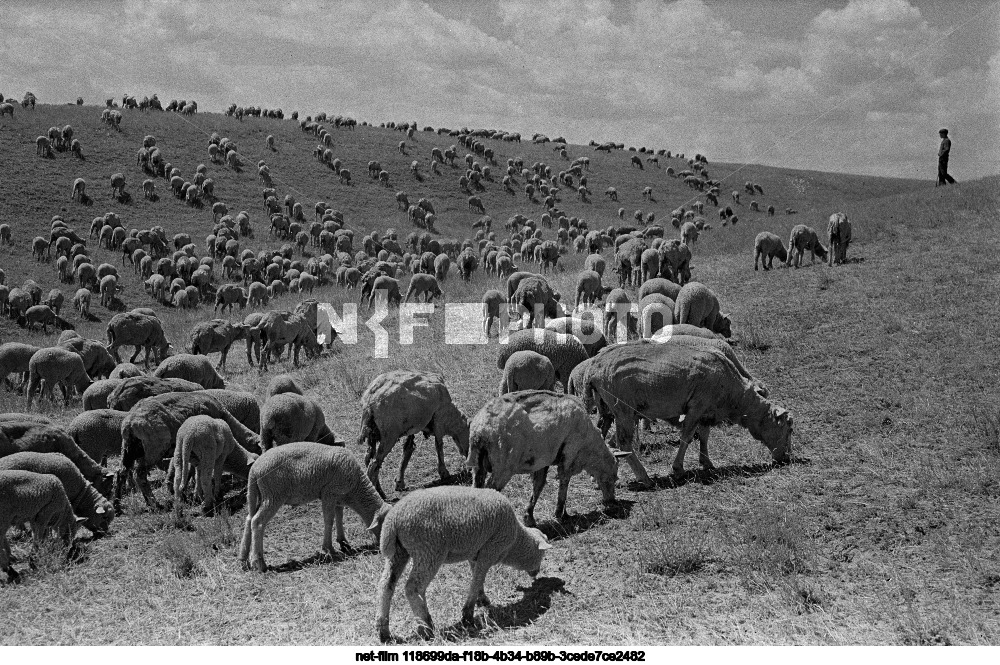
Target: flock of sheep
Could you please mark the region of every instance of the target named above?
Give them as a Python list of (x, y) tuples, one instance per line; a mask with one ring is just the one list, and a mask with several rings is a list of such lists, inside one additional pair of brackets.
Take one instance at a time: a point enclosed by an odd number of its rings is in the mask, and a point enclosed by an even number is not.
[[(692, 248), (707, 225), (702, 201), (672, 211), (671, 222), (680, 237), (669, 239), (653, 215), (635, 211), (635, 224), (597, 229), (559, 209), (559, 192), (568, 187), (586, 201), (590, 159), (578, 156), (564, 170), (511, 157), (504, 165), (486, 139), (520, 142), (520, 134), (464, 128), (444, 131), (470, 150), (458, 186), (481, 217), (469, 239), (435, 238), (435, 205), (398, 191), (394, 196), (413, 231), (356, 232), (323, 200), (306, 208), (290, 194), (280, 197), (264, 160), (256, 165), (270, 237), (287, 242), (274, 251), (241, 249), (240, 240), (255, 237), (249, 211), (233, 214), (217, 194), (205, 164), (187, 181), (147, 135), (136, 157), (147, 199), (156, 195), (156, 177), (166, 181), (174, 198), (213, 214), (204, 254), (188, 234), (169, 236), (163, 227), (126, 229), (115, 212), (96, 217), (86, 239), (57, 214), (48, 235), (31, 243), (37, 261), (52, 260), (59, 280), (80, 285), (72, 300), (81, 318), (88, 318), (94, 290), (108, 309), (121, 309), (118, 266), (90, 259), (89, 238), (116, 254), (142, 278), (150, 298), (182, 309), (211, 301), (216, 310), (264, 306), (283, 293), (311, 293), (319, 285), (359, 290), (362, 303), (440, 298), (452, 265), (466, 281), (480, 269), (502, 285), (483, 294), (483, 334), (508, 337), (498, 353), (499, 392), (472, 415), (460, 411), (439, 375), (402, 370), (381, 374), (362, 392), (359, 444), (366, 452), (363, 464), (328, 427), (322, 410), (287, 374), (273, 377), (262, 405), (249, 393), (227, 388), (223, 374), (231, 345), (244, 339), (248, 363), (264, 370), (288, 348), (297, 366), (300, 349), (315, 358), (333, 343), (337, 331), (323, 339), (317, 299), (305, 299), (292, 310), (254, 311), (237, 323), (220, 317), (195, 325), (184, 353), (175, 352), (155, 311), (144, 306), (117, 313), (107, 322), (106, 341), (82, 338), (59, 313), (65, 296), (56, 288), (47, 295), (32, 280), (10, 290), (0, 269), (0, 310), (27, 327), (63, 328), (56, 346), (41, 348), (17, 341), (0, 345), (0, 377), (10, 388), (24, 388), (27, 410), (0, 416), (0, 568), (15, 581), (6, 530), (30, 522), (36, 540), (53, 527), (71, 545), (78, 521), (97, 535), (107, 532), (129, 484), (138, 489), (150, 507), (160, 507), (147, 477), (151, 468), (169, 460), (167, 487), (179, 516), (186, 496), (194, 496), (208, 512), (218, 504), (223, 473), (246, 479), (248, 512), (238, 557), (245, 567), (265, 571), (263, 532), (282, 505), (322, 501), (324, 551), (333, 554), (333, 527), (341, 550), (350, 551), (343, 527), (344, 505), (357, 513), (379, 541), (386, 565), (380, 581), (376, 625), (380, 639), (388, 641), (392, 593), (410, 558), (414, 561), (405, 590), (423, 638), (434, 631), (424, 594), (442, 563), (472, 562), (472, 579), (461, 617), (471, 623), (476, 605), (488, 604), (482, 585), (491, 566), (503, 563), (535, 575), (550, 544), (535, 526), (534, 510), (550, 466), (558, 467), (557, 519), (565, 519), (569, 480), (583, 471), (595, 478), (603, 503), (614, 504), (619, 461), (624, 459), (640, 484), (653, 483), (632, 444), (638, 426), (659, 419), (681, 430), (672, 473), (682, 475), (686, 447), (697, 438), (701, 468), (710, 470), (709, 428), (721, 422), (738, 423), (769, 450), (776, 463), (791, 456), (792, 417), (746, 369), (729, 343), (733, 327), (713, 289), (692, 279)], [(448, 479), (442, 439), (452, 437), (473, 474), (473, 488), (449, 486), (418, 490), (389, 505), (379, 479), (381, 466), (399, 439), (405, 440), (395, 491), (406, 491), (405, 473), (418, 433), (434, 437), (440, 478)], [(754, 262), (800, 264), (806, 252), (843, 263), (852, 228), (845, 214), (830, 217), (825, 248), (812, 228), (796, 225), (786, 248), (776, 235), (763, 231), (755, 240)], [(517, 214), (496, 231), (479, 195), (497, 176), (508, 195), (521, 185), (528, 201), (544, 206), (538, 222)], [(298, 121), (301, 130), (319, 138), (314, 156), (349, 185), (350, 173), (330, 151), (334, 141), (323, 123), (350, 130), (356, 120), (322, 115)], [(65, 428), (30, 410), (36, 394), (52, 399), (57, 384), (67, 404), (79, 392), (84, 410)], [(568, 252), (587, 253), (572, 299), (561, 295), (545, 276)], [(721, 183), (709, 179), (705, 157), (698, 155), (682, 171), (667, 170), (717, 205)], [(522, 522), (501, 491), (515, 474), (531, 474), (534, 482)], [(243, 162), (233, 141), (213, 134), (208, 148), (212, 164), (240, 170)], [(38, 155), (51, 158), (53, 148), (83, 155), (68, 125), (39, 138)], [(456, 162), (458, 149), (432, 149), (432, 172)], [(283, 118), (283, 112), (231, 106), (227, 116)], [(368, 177), (389, 187), (391, 175), (373, 160)], [(123, 173), (111, 177), (112, 196), (127, 196)], [(123, 99), (124, 108), (160, 108), (154, 100)], [(648, 165), (679, 157), (642, 149)], [(122, 115), (109, 103), (102, 119), (118, 128)], [(413, 138), (417, 123), (387, 124)], [(86, 182), (76, 179), (72, 198), (86, 198)], [(724, 226), (738, 221), (728, 206), (719, 210)], [(105, 473), (108, 457), (121, 454), (119, 470)], [(0, 242), (13, 243), (11, 227), (0, 224)], [(565, 141), (557, 141), (558, 158), (570, 161)], [(609, 260), (618, 286), (604, 285)], [(598, 151), (620, 150), (622, 145), (591, 143)], [(135, 348), (128, 362), (120, 361), (119, 348)], [(194, 113), (194, 101), (167, 108)], [(615, 451), (604, 442), (615, 425)], [(746, 191), (763, 195), (761, 186), (747, 183)]]

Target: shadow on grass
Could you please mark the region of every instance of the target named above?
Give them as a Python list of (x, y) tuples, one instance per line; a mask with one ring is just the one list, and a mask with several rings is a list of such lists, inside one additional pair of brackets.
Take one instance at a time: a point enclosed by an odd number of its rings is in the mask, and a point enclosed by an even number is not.
[(550, 541), (558, 541), (587, 531), (603, 524), (612, 519), (628, 519), (635, 504), (634, 501), (619, 499), (614, 504), (605, 508), (578, 514), (569, 514), (562, 520), (551, 520), (539, 523), (538, 527)]
[[(517, 587), (523, 594), (522, 598), (508, 605), (502, 606), (490, 606), (486, 608), (486, 616), (475, 620), (475, 626), (469, 627), (460, 622), (439, 630), (441, 637), (449, 641), (457, 641), (480, 636), (485, 630), (506, 629), (525, 627), (536, 621), (550, 609), (553, 596), (557, 593), (571, 593), (565, 589), (565, 581), (555, 577), (539, 577), (534, 579), (530, 587)], [(413, 640), (419, 640), (414, 635)]]
[(675, 489), (690, 483), (697, 483), (705, 485), (711, 485), (718, 481), (736, 477), (752, 477), (765, 475), (782, 466), (793, 464), (811, 464), (811, 458), (793, 456), (789, 461), (781, 464), (771, 462), (750, 464), (722, 466), (709, 470), (702, 469), (694, 470), (686, 470), (679, 479), (672, 475), (664, 476), (651, 476), (653, 487), (646, 487), (633, 480), (628, 485), (629, 491), (642, 492), (650, 492), (665, 489)]
[(362, 546), (353, 546), (347, 551), (342, 551), (336, 554), (331, 554), (321, 551), (300, 559), (291, 559), (281, 564), (268, 566), (268, 571), (275, 573), (285, 573), (298, 571), (311, 566), (340, 563), (351, 559), (369, 555), (377, 555), (379, 551), (378, 545), (370, 543)]

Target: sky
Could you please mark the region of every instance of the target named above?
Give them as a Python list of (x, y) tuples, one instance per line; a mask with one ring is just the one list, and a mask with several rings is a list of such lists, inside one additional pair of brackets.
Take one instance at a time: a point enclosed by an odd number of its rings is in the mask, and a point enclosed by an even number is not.
[(707, 156), (712, 161), (758, 163), (804, 169), (934, 179), (939, 128), (948, 127), (953, 142), (950, 171), (959, 181), (1000, 173), (1000, 0), (429, 0), (363, 0), (115, 1), (0, 0), (0, 93), (19, 98), (30, 89), (41, 102), (66, 103), (81, 96), (90, 104), (126, 94), (197, 100), (201, 111), (223, 111), (230, 103), (350, 116), (371, 122), (416, 121), (422, 126), (488, 128), (565, 137), (572, 143), (612, 141)]

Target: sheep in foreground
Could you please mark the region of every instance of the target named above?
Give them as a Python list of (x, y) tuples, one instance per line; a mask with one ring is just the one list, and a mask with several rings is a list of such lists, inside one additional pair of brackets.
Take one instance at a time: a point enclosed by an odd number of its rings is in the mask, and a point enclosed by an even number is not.
[(185, 393), (167, 393), (146, 398), (135, 405), (124, 418), (121, 428), (122, 449), (121, 466), (115, 477), (115, 495), (116, 507), (121, 497), (126, 477), (131, 472), (148, 506), (154, 507), (158, 505), (154, 499), (148, 480), (148, 470), (164, 459), (172, 456), (177, 431), (187, 418), (197, 415), (205, 415), (225, 420), (241, 448), (234, 451), (234, 465), (238, 466), (240, 461), (246, 459), (245, 451), (254, 451), (259, 449), (260, 436), (247, 428), (228, 412), (218, 400), (202, 391)]
[(59, 347), (42, 348), (34, 354), (29, 362), (29, 377), (27, 389), (27, 405), (29, 410), (35, 394), (41, 387), (42, 397), (47, 395), (50, 400), (54, 399), (53, 390), (57, 383), (60, 387), (65, 402), (68, 406), (72, 388), (76, 388), (82, 394), (91, 384), (91, 377), (87, 374), (82, 357), (70, 350)]
[(0, 475), (0, 569), (6, 573), (9, 582), (16, 582), (20, 576), (11, 564), (10, 546), (6, 534), (11, 526), (30, 523), (35, 548), (50, 530), (54, 529), (60, 535), (66, 547), (70, 547), (79, 521), (75, 515), (66, 492), (60, 480), (55, 475), (34, 473), (29, 471), (2, 471)]
[(805, 225), (800, 224), (793, 227), (790, 234), (787, 253), (786, 265), (793, 265), (797, 269), (801, 264), (806, 251), (811, 252), (811, 262), (814, 263), (817, 256), (822, 260), (827, 259), (827, 249), (820, 244), (819, 238), (815, 230)]
[(264, 529), (283, 505), (300, 505), (319, 499), (322, 503), (324, 526), (322, 552), (334, 554), (332, 536), (335, 522), (337, 542), (345, 553), (351, 550), (343, 528), (343, 513), (345, 505), (358, 514), (365, 526), (373, 530), (378, 538), (380, 526), (389, 508), (376, 491), (359, 462), (344, 448), (327, 446), (312, 442), (294, 442), (265, 451), (250, 468), (247, 489), (247, 516), (240, 548), (240, 560), (244, 567), (264, 572), (267, 568), (263, 553)]
[(67, 432), (77, 445), (88, 457), (104, 466), (109, 455), (119, 455), (121, 448), (121, 424), (127, 412), (104, 408), (82, 412), (73, 419), (66, 429)]
[(573, 335), (559, 333), (549, 330), (524, 329), (511, 334), (506, 345), (502, 347), (498, 355), (497, 367), (502, 370), (510, 356), (517, 351), (530, 350), (545, 356), (552, 362), (557, 380), (565, 386), (572, 369), (580, 362), (586, 359), (588, 355), (583, 343)]
[[(663, 328), (651, 337), (650, 341), (657, 343), (671, 343), (682, 344), (703, 349), (712, 349), (721, 353), (734, 365), (740, 375), (753, 384), (758, 393), (763, 397), (768, 397), (769, 391), (765, 384), (751, 375), (728, 342), (723, 339), (716, 337), (709, 338), (705, 334), (713, 334), (706, 330), (686, 325), (676, 325)], [(690, 334), (676, 330), (691, 328), (701, 333)], [(669, 328), (673, 330), (669, 333), (660, 334)]]
[(827, 234), (829, 246), (829, 265), (832, 266), (836, 263), (842, 263), (846, 261), (846, 252), (852, 238), (852, 228), (846, 214), (842, 213), (834, 213), (830, 218), (828, 223)]
[(213, 366), (210, 360), (205, 356), (189, 354), (178, 354), (164, 359), (153, 373), (153, 377), (162, 379), (173, 378), (179, 378), (199, 384), (205, 389), (216, 388), (225, 388), (225, 382)]
[(449, 478), (449, 473), (444, 460), (443, 436), (448, 435), (455, 441), (461, 455), (465, 457), (468, 451), (468, 420), (454, 404), (442, 377), (433, 373), (421, 373), (405, 370), (397, 370), (380, 374), (367, 386), (361, 397), (361, 424), (358, 443), (367, 449), (365, 461), (369, 478), (380, 495), (385, 496), (379, 481), (379, 469), (399, 438), (406, 437), (396, 485), (397, 492), (406, 490), (404, 474), (415, 447), (415, 434), (422, 431), (427, 438), (433, 433), (438, 461), (438, 472), (441, 479)]
[(674, 322), (681, 324), (690, 324), (706, 328), (727, 338), (731, 336), (731, 321), (725, 314), (721, 313), (719, 300), (715, 293), (706, 286), (698, 282), (689, 282), (683, 286), (678, 294), (675, 306)]
[(301, 388), (291, 375), (287, 374), (280, 374), (273, 377), (268, 384), (266, 396), (269, 398), (275, 395), (285, 393), (293, 393), (301, 395), (304, 393)]
[(76, 465), (85, 478), (96, 487), (98, 491), (106, 496), (110, 494), (113, 477), (107, 473), (76, 444), (66, 431), (59, 427), (25, 414), (14, 414), (16, 419), (0, 421), (0, 458), (19, 452), (59, 453), (65, 456)]
[(765, 231), (758, 234), (755, 239), (754, 248), (754, 270), (758, 271), (758, 262), (762, 259), (764, 271), (771, 270), (773, 259), (776, 258), (783, 263), (787, 260), (787, 252), (780, 238), (776, 235), (770, 232)]
[(192, 468), (192, 457), (197, 459), (198, 490), (203, 503), (203, 513), (208, 514), (212, 511), (221, 492), (221, 480), (227, 457), (231, 455), (237, 446), (236, 442), (229, 427), (225, 421), (208, 416), (196, 415), (185, 420), (178, 430), (173, 462), (175, 473), (173, 486), (175, 515), (180, 517), (182, 497), (187, 487)]
[(52, 474), (60, 480), (76, 515), (84, 520), (83, 525), (96, 535), (106, 534), (114, 517), (114, 510), (112, 504), (94, 488), (92, 484), (85, 479), (77, 467), (64, 455), (57, 453), (22, 452), (0, 458), (0, 472), (17, 470), (43, 474)]
[(551, 548), (541, 531), (520, 524), (511, 503), (497, 491), (462, 487), (438, 487), (413, 492), (402, 499), (389, 510), (381, 526), (380, 550), (386, 561), (379, 583), (379, 596), (376, 628), (382, 642), (390, 641), (389, 616), (394, 590), (409, 560), (413, 558), (413, 565), (405, 586), (406, 597), (418, 621), (418, 635), (426, 640), (433, 636), (433, 624), (426, 602), (426, 591), (442, 564), (469, 561), (472, 569), (470, 587), (462, 611), (463, 623), (472, 624), (475, 605), (490, 605), (484, 590), (484, 581), (491, 567), (504, 564), (536, 577), (546, 551)]
[[(474, 487), (487, 487), (502, 491), (514, 474), (533, 474), (533, 492), (525, 513), (525, 524), (535, 526), (534, 508), (545, 484), (548, 466), (558, 465), (559, 487), (555, 515), (560, 521), (566, 517), (566, 503), (570, 477), (586, 470), (596, 481), (606, 504), (614, 502), (617, 476), (617, 461), (604, 442), (601, 432), (593, 425), (583, 401), (576, 397), (543, 390), (527, 390), (489, 400), (474, 417), (470, 426), (470, 448), (466, 464), (474, 470)], [(486, 482), (486, 472), (491, 472), (490, 480)]]
[(553, 390), (555, 382), (555, 375), (553, 366), (550, 360), (546, 357), (533, 351), (525, 350), (516, 352), (510, 356), (505, 364), (498, 392), (499, 395), (524, 390)]
[[(711, 426), (726, 422), (740, 424), (769, 449), (775, 462), (787, 462), (791, 450), (792, 418), (786, 410), (775, 406), (761, 395), (756, 384), (742, 376), (725, 354), (693, 344), (639, 342), (609, 348), (593, 359), (586, 375), (586, 392), (596, 405), (606, 428), (614, 421), (619, 450), (632, 452), (632, 439), (639, 418), (664, 420), (681, 430), (680, 443), (672, 468), (674, 476), (682, 476), (685, 450), (696, 435), (699, 440), (701, 465), (706, 471), (713, 468), (708, 451), (708, 439)], [(640, 481), (647, 485), (651, 482), (637, 459), (633, 470)]]
[(310, 441), (332, 446), (343, 445), (343, 441), (338, 441), (335, 434), (330, 430), (325, 421), (325, 416), (319, 405), (311, 399), (300, 394), (288, 392), (271, 396), (265, 402), (260, 414), (260, 447), (265, 451), (277, 446), (298, 441)]

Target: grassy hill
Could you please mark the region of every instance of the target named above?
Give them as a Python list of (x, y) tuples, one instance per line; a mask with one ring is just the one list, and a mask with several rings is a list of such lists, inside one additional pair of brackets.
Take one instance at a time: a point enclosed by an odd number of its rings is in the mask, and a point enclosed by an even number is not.
[[(774, 218), (731, 202), (741, 222), (723, 229), (713, 206), (705, 210), (714, 227), (694, 245), (693, 277), (715, 289), (732, 318), (738, 354), (795, 418), (794, 464), (772, 469), (765, 449), (739, 427), (713, 428), (711, 446), (717, 474), (690, 474), (684, 483), (642, 492), (625, 467), (619, 471), (620, 510), (603, 513), (592, 480), (580, 475), (570, 484), (570, 522), (552, 521), (555, 488), (548, 486), (535, 513), (554, 544), (535, 584), (506, 568), (494, 569), (486, 584), (494, 608), (479, 611), (480, 629), (467, 633), (456, 624), (469, 575), (465, 566), (445, 566), (427, 594), (432, 613), (448, 640), (471, 644), (832, 643), (995, 643), (1000, 635), (998, 501), (1000, 497), (1000, 411), (997, 407), (998, 178), (940, 188), (921, 182), (708, 162), (726, 194), (752, 180), (765, 190), (758, 202), (779, 210)], [(354, 175), (349, 187), (311, 156), (317, 139), (300, 131), (296, 122), (124, 111), (121, 134), (100, 124), (97, 107), (41, 106), (0, 120), (0, 222), (12, 225), (15, 245), (0, 248), (0, 265), (12, 286), (28, 278), (71, 295), (75, 286), (58, 285), (52, 264), (31, 260), (30, 239), (47, 232), (52, 215), (61, 213), (86, 235), (92, 218), (115, 210), (129, 227), (161, 226), (202, 239), (213, 227), (209, 209), (193, 209), (169, 195), (166, 181), (158, 179), (159, 202), (143, 201), (135, 156), (144, 135), (154, 135), (164, 157), (190, 179), (199, 163), (208, 164), (220, 201), (250, 212), (257, 239), (242, 244), (253, 249), (281, 244), (267, 236), (254, 162), (266, 159), (280, 197), (291, 193), (309, 211), (317, 200), (329, 202), (358, 232), (411, 229), (393, 197), (398, 190), (434, 201), (442, 237), (465, 238), (477, 218), (457, 184), (460, 168), (430, 174), (430, 149), (456, 140), (420, 131), (399, 155), (400, 132), (370, 127), (334, 132), (334, 153)], [(3, 643), (371, 643), (375, 588), (382, 563), (370, 545), (359, 554), (329, 564), (309, 561), (322, 535), (319, 505), (283, 508), (266, 533), (267, 560), (280, 570), (263, 576), (241, 572), (233, 554), (244, 516), (237, 491), (230, 492), (233, 517), (193, 518), (185, 530), (131, 498), (108, 538), (89, 542), (84, 561), (65, 567), (51, 555), (21, 586), (0, 588)], [(400, 345), (391, 320), (389, 358), (372, 358), (373, 336), (361, 323), (358, 343), (295, 369), (283, 360), (269, 372), (291, 371), (324, 409), (328, 422), (357, 456), (358, 395), (376, 374), (394, 367), (443, 373), (460, 408), (470, 416), (497, 390), (496, 345), (446, 345), (440, 307), (410, 345)], [(628, 151), (608, 154), (570, 145), (569, 157), (589, 156), (590, 204), (564, 188), (559, 207), (599, 228), (618, 222), (617, 210), (654, 212), (659, 223), (698, 194), (664, 173), (677, 159), (633, 169)], [(830, 212), (848, 212), (856, 232), (849, 265), (753, 272), (753, 237), (763, 229), (785, 237), (794, 223), (823, 228)], [(665, 424), (641, 435), (644, 463), (654, 476), (666, 477), (677, 440), (677, 432)], [(36, 157), (34, 137), (65, 123), (74, 127), (87, 159)], [(504, 193), (497, 180), (480, 197), (497, 223), (518, 212), (537, 220), (544, 207)], [(206, 146), (212, 131), (235, 140), (249, 167), (241, 174), (209, 163)], [(501, 165), (514, 156), (566, 168), (551, 147), (488, 141)], [(194, 322), (213, 317), (209, 307), (182, 313), (158, 306), (169, 338), (180, 348)], [(445, 285), (447, 303), (475, 302), (499, 282), (480, 273), (467, 285), (453, 276)], [(230, 355), (227, 382), (262, 395), (267, 378), (246, 365), (241, 346)], [(433, 452), (421, 443), (406, 476), (411, 488), (437, 483)], [(551, 281), (569, 295), (584, 256), (570, 253)], [(393, 635), (415, 640), (410, 611), (398, 593), (392, 616)], [(139, 280), (124, 270), (124, 306), (154, 306)], [(69, 318), (85, 336), (101, 339), (110, 314), (94, 301), (95, 323)], [(124, 172), (134, 200), (124, 207), (110, 197), (109, 176)], [(56, 341), (2, 320), (0, 340)], [(518, 476), (505, 492), (520, 509), (527, 501), (531, 481)], [(392, 175), (388, 190), (366, 177), (366, 163), (374, 158)], [(339, 307), (357, 294), (326, 286), (316, 296)], [(69, 201), (75, 177), (86, 178), (92, 206)], [(356, 546), (369, 543), (359, 519), (348, 515), (348, 537)], [(80, 410), (42, 402), (43, 412), (66, 423)], [(401, 447), (397, 446), (382, 471), (383, 487), (392, 487)], [(3, 411), (23, 410), (23, 397), (3, 392)], [(464, 467), (450, 441), (446, 459), (453, 474)], [(119, 263), (120, 255), (94, 248), (95, 259)], [(421, 161), (422, 182), (408, 174), (413, 158)], [(608, 202), (601, 192), (615, 186), (620, 202)], [(290, 309), (297, 298), (288, 296), (270, 306)], [(276, 153), (264, 148), (269, 133), (276, 138)], [(654, 188), (654, 202), (641, 199), (646, 186)], [(28, 541), (20, 540), (14, 553), (25, 556)]]

